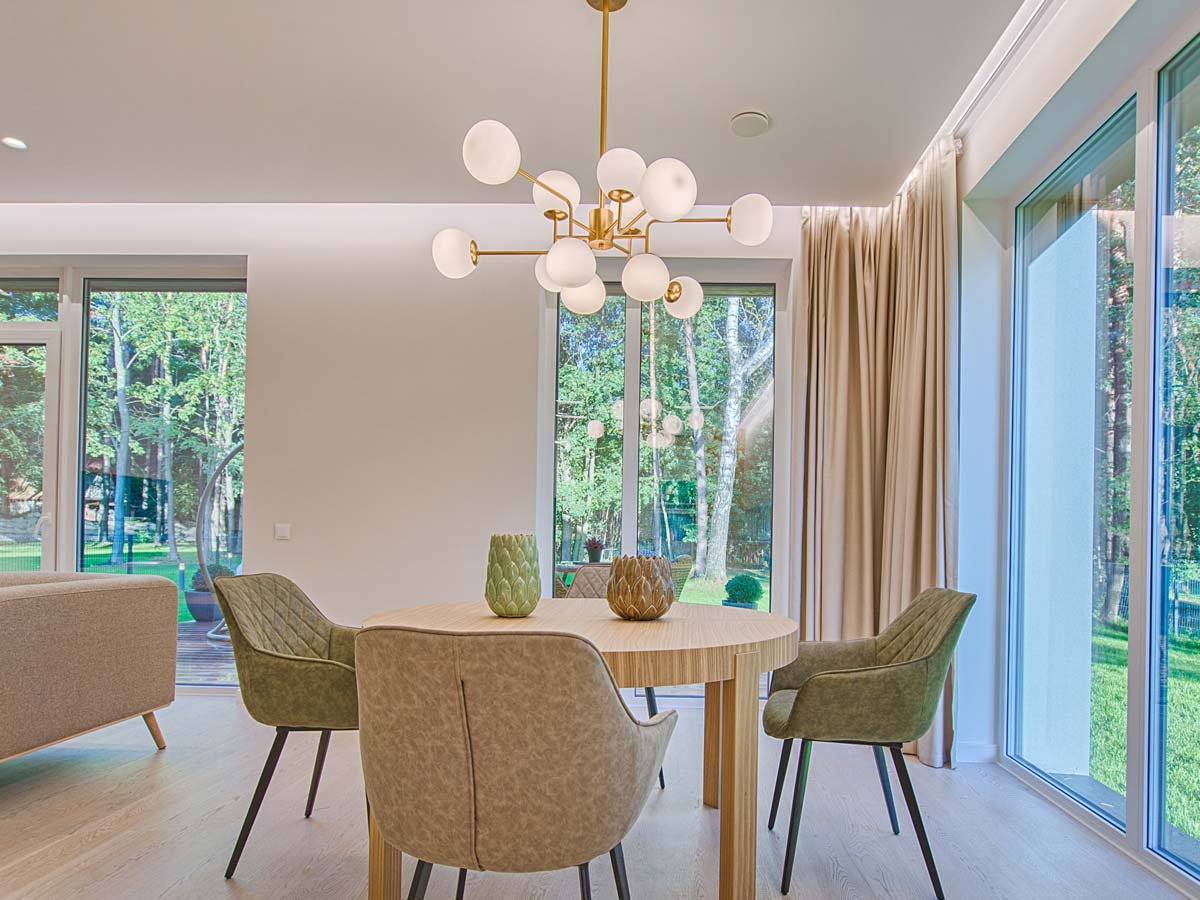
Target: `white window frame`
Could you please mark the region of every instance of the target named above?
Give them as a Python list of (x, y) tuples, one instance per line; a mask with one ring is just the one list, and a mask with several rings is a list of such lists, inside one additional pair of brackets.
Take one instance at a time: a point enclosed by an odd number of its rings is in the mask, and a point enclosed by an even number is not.
[[(703, 283), (726, 283), (775, 286), (775, 372), (771, 570), (770, 593), (773, 613), (798, 618), (798, 606), (790, 595), (790, 498), (792, 347), (792, 323), (793, 267), (791, 259), (714, 259), (668, 258), (667, 263), (672, 272), (686, 273)], [(558, 296), (539, 290), (540, 312), (537, 481), (535, 522), (543, 585), (553, 584), (554, 546), (554, 429), (557, 382)], [(634, 440), (623, 441), (622, 506), (621, 531), (623, 553), (637, 552), (637, 527), (638, 446)], [(641, 303), (627, 299), (625, 325), (625, 396), (640, 396), (641, 352)], [(619, 283), (621, 259), (600, 259), (597, 271), (606, 283)], [(638, 434), (638, 403), (624, 403), (623, 435)]]
[[(1156, 371), (1156, 266), (1159, 187), (1158, 180), (1158, 152), (1159, 72), (1200, 33), (1199, 13), (1174, 32), (1098, 107), (1002, 204), (1008, 227), (1012, 229), (1018, 205), (1132, 96), (1136, 96), (1133, 376), (1131, 391), (1130, 543), (1126, 803), (1124, 831), (1012, 757), (1010, 728), (1015, 678), (1012, 604), (1016, 601), (1012, 576), (1014, 539), (1014, 498), (1019, 487), (1013, 472), (1014, 398), (1021, 374), (1016, 369), (1016, 327), (1009, 334), (1008, 406), (1002, 425), (1006, 435), (1004, 529), (1006, 543), (1002, 549), (1000, 691), (997, 707), (1000, 745), (998, 765), (1162, 880), (1189, 895), (1198, 892), (1200, 881), (1151, 847), (1160, 811), (1154, 789), (1157, 759), (1148, 757), (1154, 737), (1151, 701), (1154, 623), (1152, 588), (1155, 510), (1159, 509), (1153, 468)], [(1009, 323), (1015, 325), (1020, 302), (1016, 295), (1019, 234), (1012, 233), (1012, 262), (1005, 275), (1004, 291), (1011, 305)]]

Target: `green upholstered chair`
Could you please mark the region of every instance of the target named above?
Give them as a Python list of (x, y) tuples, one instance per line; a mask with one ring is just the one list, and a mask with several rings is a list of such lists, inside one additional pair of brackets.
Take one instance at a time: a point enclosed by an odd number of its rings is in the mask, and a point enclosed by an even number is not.
[(224, 877), (232, 877), (289, 733), (297, 731), (320, 731), (317, 754), (304, 817), (310, 817), (332, 731), (358, 729), (358, 707), (353, 645), (358, 629), (337, 625), (326, 619), (301, 589), (290, 580), (276, 573), (215, 578), (214, 591), (229, 629), (244, 706), (255, 720), (276, 728), (276, 734)]
[(915, 740), (929, 729), (940, 698), (955, 647), (976, 595), (944, 589), (926, 590), (876, 638), (835, 642), (800, 642), (798, 659), (773, 673), (763, 719), (766, 734), (784, 740), (767, 828), (774, 827), (793, 741), (801, 739), (799, 768), (796, 780), (782, 880), (782, 893), (789, 891), (812, 744), (817, 741), (871, 745), (874, 751), (894, 834), (899, 832), (882, 750), (888, 747), (936, 896), (942, 900), (943, 892), (901, 748), (904, 742)]

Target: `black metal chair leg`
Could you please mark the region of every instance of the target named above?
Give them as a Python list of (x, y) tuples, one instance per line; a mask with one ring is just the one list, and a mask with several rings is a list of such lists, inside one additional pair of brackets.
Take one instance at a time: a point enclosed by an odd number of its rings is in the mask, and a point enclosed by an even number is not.
[(589, 864), (586, 862), (578, 866), (580, 890), (581, 900), (592, 900), (592, 896), (589, 872)]
[(916, 832), (926, 866), (937, 900), (944, 900), (944, 895), (920, 812), (902, 750), (898, 744), (890, 748), (894, 767), (904, 795), (911, 821)]
[(277, 764), (289, 731), (287, 728), (279, 727), (269, 752), (228, 865), (225, 874), (226, 879), (232, 878), (235, 870)]
[(311, 781), (309, 793), (305, 811), (305, 818), (310, 818), (313, 809), (331, 734), (331, 730), (322, 730), (319, 741), (314, 769)]
[(467, 875), (467, 870), (464, 868), (459, 870), (456, 894), (456, 900), (464, 900)]
[(422, 860), (418, 860), (413, 875), (408, 896), (408, 900), (424, 900), (428, 885), (432, 867), (431, 863)]
[(813, 742), (802, 738), (801, 743), (791, 817), (787, 842), (781, 888), (781, 892), (786, 895), (790, 888), (790, 883), (794, 865), (797, 841)]
[[(648, 714), (652, 717), (658, 714), (658, 707), (655, 692), (653, 687), (645, 687), (645, 691)], [(660, 785), (660, 789), (665, 789), (665, 778), (663, 770), (660, 768), (658, 776)]]
[(883, 790), (892, 831), (897, 836), (900, 832), (889, 778), (887, 770), (882, 746), (876, 745), (872, 748), (874, 753), (880, 781)]
[(778, 770), (768, 822), (768, 830), (773, 829), (776, 820), (793, 744), (793, 739), (789, 738), (783, 741)]
[(630, 892), (622, 845), (618, 843), (610, 852), (610, 857), (612, 864), (616, 886), (618, 900), (631, 900)]

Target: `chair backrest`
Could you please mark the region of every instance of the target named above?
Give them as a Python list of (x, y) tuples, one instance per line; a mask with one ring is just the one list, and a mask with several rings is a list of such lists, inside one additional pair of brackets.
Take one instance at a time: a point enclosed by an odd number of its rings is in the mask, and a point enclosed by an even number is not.
[(253, 649), (293, 656), (321, 659), (327, 659), (331, 624), (297, 585), (285, 577), (277, 574), (264, 573), (251, 575), (220, 577), (214, 580), (214, 590), (229, 630), (236, 655), (243, 640)]
[(446, 866), (510, 872), (542, 871), (574, 866), (608, 851), (625, 836), (646, 800), (657, 765), (643, 729), (624, 705), (604, 659), (590, 642), (576, 636), (546, 633), (459, 634), (390, 627), (365, 628), (356, 639), (361, 753), (368, 798), (382, 834), (389, 843), (419, 859)]
[(611, 576), (612, 564), (602, 563), (589, 563), (580, 566), (576, 571), (573, 579), (568, 588), (566, 596), (570, 598), (605, 598), (607, 594), (607, 586)]
[(671, 562), (671, 571), (674, 591), (676, 600), (680, 599), (683, 590), (693, 568), (693, 559), (689, 556), (683, 556)]
[(977, 596), (943, 588), (934, 588), (922, 592), (876, 639), (876, 662), (881, 665), (907, 662), (926, 657), (945, 658), (947, 667), (967, 616)]

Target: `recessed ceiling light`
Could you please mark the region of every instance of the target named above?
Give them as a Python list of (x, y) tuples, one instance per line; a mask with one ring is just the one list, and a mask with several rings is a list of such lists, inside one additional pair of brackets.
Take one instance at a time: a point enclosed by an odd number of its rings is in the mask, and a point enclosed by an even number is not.
[(746, 110), (732, 115), (730, 122), (731, 129), (735, 135), (745, 138), (757, 137), (767, 132), (772, 124), (770, 118), (766, 113), (755, 110)]
[(9, 148), (15, 150), (23, 151), (27, 149), (27, 144), (23, 141), (17, 138), (9, 136), (0, 138), (0, 143)]

